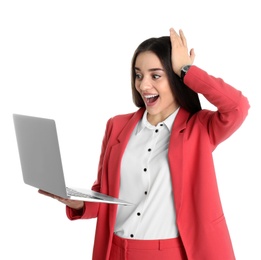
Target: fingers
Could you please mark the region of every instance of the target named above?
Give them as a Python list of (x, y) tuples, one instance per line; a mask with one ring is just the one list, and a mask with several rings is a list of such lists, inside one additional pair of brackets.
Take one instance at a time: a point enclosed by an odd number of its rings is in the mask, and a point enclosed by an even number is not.
[(184, 34), (182, 30), (180, 28), (179, 32), (181, 40), (184, 46), (187, 47), (187, 41)]
[(186, 47), (187, 47), (187, 42), (184, 34), (182, 30), (180, 28), (179, 33), (179, 34), (173, 29), (175, 28), (170, 28), (170, 37), (172, 45), (176, 44), (174, 45), (178, 46), (176, 45), (182, 45)]
[(39, 193), (46, 196), (51, 197), (52, 197), (53, 199), (54, 195), (45, 191), (39, 189), (38, 192)]
[(189, 65), (193, 64), (195, 56), (194, 49), (191, 49), (190, 52), (188, 51), (187, 42), (186, 38), (183, 31), (181, 29), (177, 32), (173, 29), (175, 28), (170, 28), (170, 38), (172, 51), (171, 56), (172, 67), (174, 72), (178, 75), (180, 75), (180, 71), (183, 66), (185, 65)]
[(77, 209), (82, 209), (84, 205), (84, 202), (82, 201), (74, 200), (63, 198), (61, 197), (50, 193), (39, 189), (38, 192), (39, 193), (46, 196), (50, 197), (57, 200), (62, 203), (70, 207), (79, 210)]
[(46, 196), (50, 197), (54, 199), (56, 199), (60, 201), (61, 201), (64, 199), (60, 197), (45, 191), (39, 189), (38, 192), (39, 193)]
[(180, 38), (176, 31), (172, 28), (170, 28), (170, 38), (172, 45), (173, 46), (179, 43), (179, 38)]
[[(188, 50), (186, 37), (185, 37), (184, 33), (182, 29), (179, 30), (179, 34), (172, 28), (170, 28), (170, 37), (172, 48), (185, 47), (186, 50)], [(190, 58), (191, 58), (193, 64), (195, 57), (195, 53), (193, 48), (192, 48), (189, 53)]]
[(193, 48), (190, 50), (190, 55), (192, 62), (193, 63), (195, 59), (195, 52)]

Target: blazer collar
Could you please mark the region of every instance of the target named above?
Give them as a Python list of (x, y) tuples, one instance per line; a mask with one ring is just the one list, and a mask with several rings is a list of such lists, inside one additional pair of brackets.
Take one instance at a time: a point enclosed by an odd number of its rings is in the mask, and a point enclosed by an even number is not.
[(135, 127), (142, 117), (145, 111), (145, 108), (140, 108), (140, 109), (136, 111), (128, 121), (125, 126), (121, 132), (118, 137), (119, 142), (126, 141), (126, 140), (128, 141), (131, 134)]
[[(143, 107), (136, 111), (132, 116), (130, 120), (129, 119), (125, 126), (121, 132), (118, 137), (118, 141), (121, 142), (127, 139), (127, 140), (130, 139), (125, 137), (130, 137), (131, 134), (135, 127), (142, 117), (145, 111), (145, 108)], [(177, 131), (179, 132), (184, 130), (186, 126), (186, 123), (189, 117), (189, 112), (184, 109), (181, 107), (180, 107), (178, 112), (174, 121), (174, 124), (172, 128), (172, 133), (173, 131)]]

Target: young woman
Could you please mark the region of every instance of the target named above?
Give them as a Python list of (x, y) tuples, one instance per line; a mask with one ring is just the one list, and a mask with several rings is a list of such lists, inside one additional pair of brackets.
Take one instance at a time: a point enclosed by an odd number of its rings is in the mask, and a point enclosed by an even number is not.
[[(188, 51), (186, 39), (182, 31), (177, 32), (171, 27), (169, 37), (151, 38), (141, 43), (134, 53), (131, 71), (132, 95), (134, 103), (139, 109), (135, 112), (123, 115), (118, 115), (108, 120), (102, 145), (97, 177), (92, 189), (131, 202), (135, 205), (126, 207), (109, 204), (68, 200), (40, 191), (40, 193), (53, 197), (66, 204), (67, 217), (72, 220), (80, 219), (97, 218), (97, 225), (92, 260), (157, 260), (185, 260), (234, 260), (235, 257), (219, 195), (212, 155), (215, 148), (237, 130), (247, 116), (249, 105), (247, 98), (240, 92), (219, 78), (215, 78), (193, 64), (195, 56), (194, 49)], [(218, 109), (215, 111), (201, 109), (198, 93), (202, 95)]]

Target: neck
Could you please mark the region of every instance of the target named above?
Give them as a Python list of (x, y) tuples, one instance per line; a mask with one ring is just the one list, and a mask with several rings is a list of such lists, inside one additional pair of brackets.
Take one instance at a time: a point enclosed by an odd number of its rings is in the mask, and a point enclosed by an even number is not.
[(178, 109), (178, 107), (174, 107), (176, 108), (168, 113), (163, 114), (159, 114), (155, 115), (147, 113), (147, 119), (150, 124), (155, 126), (159, 124), (159, 123), (164, 121), (165, 120)]

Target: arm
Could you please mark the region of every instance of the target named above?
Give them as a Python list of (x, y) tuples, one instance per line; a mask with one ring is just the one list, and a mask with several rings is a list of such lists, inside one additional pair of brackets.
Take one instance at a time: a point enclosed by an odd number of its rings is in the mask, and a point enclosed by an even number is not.
[(170, 37), (172, 49), (172, 54), (171, 58), (173, 71), (179, 76), (181, 76), (181, 68), (186, 65), (192, 65), (184, 78), (184, 83), (194, 91), (201, 94), (218, 109), (216, 112), (210, 111), (205, 111), (198, 115), (201, 122), (204, 124), (208, 131), (212, 144), (216, 145), (228, 137), (242, 124), (248, 113), (249, 103), (246, 97), (242, 95), (241, 91), (234, 88), (219, 78), (216, 78), (208, 74), (204, 71), (193, 65), (195, 57), (194, 49), (191, 49), (188, 53), (187, 42), (182, 30), (179, 31), (179, 35), (172, 27), (170, 30)]
[[(66, 205), (66, 212), (67, 216), (70, 220), (83, 219), (95, 218), (98, 214), (99, 208), (100, 203), (92, 202), (88, 202), (76, 200), (66, 199), (44, 191), (42, 190), (38, 190), (39, 193), (46, 196), (50, 197)], [(98, 169), (98, 173), (97, 178), (92, 187), (92, 190), (99, 192), (100, 192), (101, 182), (102, 172), (102, 168), (104, 155), (107, 145), (107, 144), (109, 124), (108, 122), (106, 129), (105, 135), (102, 144), (102, 146), (100, 158)]]
[(195, 66), (191, 66), (188, 72), (184, 78), (184, 83), (190, 88), (196, 92), (201, 94), (212, 104), (217, 107), (217, 111), (213, 111), (205, 110), (198, 113), (198, 117), (201, 122), (205, 126), (208, 131), (210, 138), (211, 143), (215, 146), (226, 139), (239, 128), (245, 119), (248, 114), (248, 111), (250, 107), (248, 100), (241, 92), (225, 82), (220, 78), (216, 78), (206, 73), (206, 72)]
[[(84, 202), (83, 207), (79, 209), (77, 209), (73, 208), (68, 205), (67, 204), (66, 211), (67, 217), (72, 220), (77, 219), (86, 219), (93, 218), (97, 217), (99, 209), (100, 203), (92, 202)], [(104, 137), (102, 143), (100, 158), (99, 157), (98, 171), (97, 178), (92, 187), (92, 190), (99, 192), (103, 192), (101, 190), (101, 182), (103, 170), (103, 165), (104, 157), (106, 150), (110, 134), (111, 124), (110, 125), (111, 120), (110, 119), (107, 123)]]

